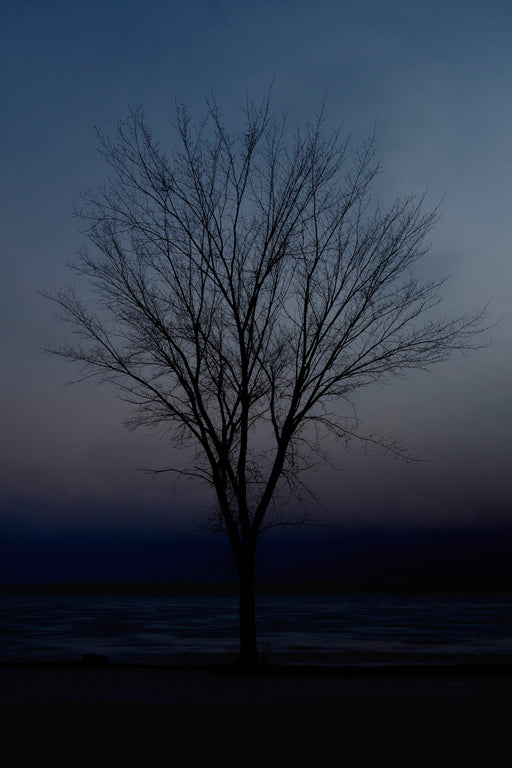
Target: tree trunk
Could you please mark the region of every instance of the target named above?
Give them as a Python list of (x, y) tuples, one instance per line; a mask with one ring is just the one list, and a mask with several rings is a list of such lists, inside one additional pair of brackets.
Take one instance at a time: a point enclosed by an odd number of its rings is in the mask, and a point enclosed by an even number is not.
[(258, 656), (256, 632), (255, 609), (255, 585), (254, 558), (249, 556), (245, 558), (245, 562), (239, 567), (239, 611), (240, 645), (239, 664), (248, 668), (256, 668), (258, 665)]

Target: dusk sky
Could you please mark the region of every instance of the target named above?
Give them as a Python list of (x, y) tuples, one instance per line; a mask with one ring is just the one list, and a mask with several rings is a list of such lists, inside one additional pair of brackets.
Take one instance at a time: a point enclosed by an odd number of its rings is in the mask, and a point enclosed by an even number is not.
[[(129, 412), (110, 389), (89, 382), (65, 387), (75, 372), (62, 360), (43, 355), (42, 346), (66, 340), (66, 328), (52, 320), (52, 306), (38, 291), (51, 291), (75, 279), (65, 264), (84, 240), (73, 212), (78, 192), (102, 183), (107, 171), (96, 149), (94, 125), (111, 134), (130, 108), (141, 104), (162, 143), (172, 142), (171, 122), (176, 97), (189, 104), (193, 115), (200, 115), (212, 90), (228, 122), (236, 125), (247, 96), (259, 102), (272, 84), (272, 109), (296, 122), (316, 113), (325, 96), (328, 125), (342, 124), (354, 149), (375, 126), (382, 169), (373, 193), (386, 205), (397, 195), (426, 194), (426, 207), (440, 206), (440, 214), (422, 270), (428, 278), (450, 277), (443, 289), (442, 315), (469, 314), (487, 304), (491, 327), (480, 340), (487, 347), (385, 387), (368, 389), (355, 401), (364, 426), (400, 440), (421, 462), (408, 465), (376, 451), (369, 457), (355, 447), (351, 456), (333, 444), (334, 469), (329, 467), (310, 478), (322, 501), (316, 517), (336, 525), (331, 541), (342, 541), (344, 531), (371, 530), (372, 553), (393, 534), (409, 531), (416, 542), (422, 530), (454, 546), (481, 531), (491, 557), (492, 541), (512, 542), (511, 473), (512, 462), (511, 245), (512, 175), (512, 6), (508, 0), (362, 0), (274, 1), (190, 0), (186, 3), (160, 0), (8, 2), (0, 2), (2, 113), (0, 239), (1, 246), (2, 418), (0, 581), (59, 580), (69, 578), (203, 578), (212, 556), (203, 539), (175, 538), (201, 522), (208, 501), (204, 488), (180, 481), (175, 488), (166, 474), (155, 481), (138, 469), (169, 466), (174, 448), (154, 435), (122, 427)], [(283, 543), (283, 568), (274, 575), (285, 579), (285, 563), (295, 560)], [(338, 560), (333, 544), (325, 557)]]

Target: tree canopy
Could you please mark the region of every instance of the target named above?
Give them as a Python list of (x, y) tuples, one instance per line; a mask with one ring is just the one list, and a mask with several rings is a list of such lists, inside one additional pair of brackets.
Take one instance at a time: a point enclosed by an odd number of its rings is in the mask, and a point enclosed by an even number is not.
[(77, 334), (71, 344), (53, 351), (82, 366), (82, 375), (113, 383), (120, 395), (134, 407), (130, 426), (156, 426), (165, 429), (175, 443), (196, 448), (189, 467), (175, 470), (199, 477), (215, 490), (217, 523), (228, 535), (242, 584), (254, 579), (254, 556), (258, 535), (265, 527), (282, 521), (279, 504), (272, 506), (281, 488), (293, 489), (314, 455), (321, 455), (325, 429), (345, 440), (360, 435), (350, 400), (356, 390), (447, 359), (454, 350), (472, 348), (482, 314), (445, 320), (435, 313), (441, 282), (422, 282), (414, 273), (415, 264), (427, 254), (426, 237), (436, 221), (437, 211), (424, 211), (421, 197), (399, 198), (385, 211), (372, 202), (370, 191), (379, 169), (373, 135), (351, 157), (348, 142), (338, 130), (328, 131), (323, 113), (303, 126), (290, 129), (286, 120), (274, 117), (267, 99), (261, 106), (247, 105), (242, 129), (230, 132), (214, 102), (199, 125), (194, 125), (185, 106), (176, 106), (175, 145), (167, 150), (154, 138), (141, 110), (132, 111), (112, 140), (98, 132), (99, 147), (111, 171), (106, 183), (84, 195), (78, 213), (86, 223), (90, 247), (80, 251), (73, 270), (91, 289), (85, 301), (71, 288), (53, 294), (61, 314)]

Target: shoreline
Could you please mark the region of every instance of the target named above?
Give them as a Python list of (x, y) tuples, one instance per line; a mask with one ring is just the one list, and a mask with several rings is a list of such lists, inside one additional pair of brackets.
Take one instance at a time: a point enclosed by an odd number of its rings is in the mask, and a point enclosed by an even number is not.
[[(261, 652), (258, 672), (262, 674), (271, 670), (282, 670), (283, 674), (293, 672), (300, 674), (311, 671), (328, 674), (338, 674), (385, 670), (399, 672), (403, 670), (453, 672), (465, 670), (474, 673), (499, 672), (512, 674), (512, 654), (428, 653), (389, 653), (293, 652)], [(138, 655), (130, 658), (122, 657), (114, 658), (102, 653), (87, 652), (64, 656), (14, 656), (0, 657), (0, 668), (105, 668), (128, 669), (189, 669), (221, 671), (239, 670), (236, 653), (195, 653)]]
[(38, 733), (50, 755), (55, 753), (55, 739), (64, 733), (73, 734), (78, 743), (92, 745), (95, 757), (107, 748), (117, 760), (124, 748), (131, 757), (134, 742), (139, 744), (145, 756), (150, 744), (167, 750), (170, 737), (174, 748), (203, 761), (216, 753), (238, 757), (251, 744), (249, 765), (268, 764), (269, 756), (279, 754), (286, 765), (292, 758), (299, 764), (325, 763), (341, 751), (352, 759), (351, 765), (381, 764), (383, 755), (404, 759), (403, 765), (437, 765), (442, 754), (449, 764), (459, 765), (464, 755), (471, 761), (480, 753), (480, 764), (497, 765), (502, 759), (503, 749), (509, 747), (510, 715), (512, 700), (512, 664), (511, 663), (419, 665), (265, 665), (256, 673), (248, 673), (234, 664), (178, 664), (170, 665), (111, 663), (105, 666), (90, 666), (80, 663), (0, 665), (0, 702), (6, 715), (6, 734)]
[(70, 661), (0, 661), (0, 702), (118, 702), (122, 701), (172, 703), (183, 701), (246, 701), (252, 698), (270, 701), (285, 699), (311, 701), (328, 699), (347, 700), (352, 696), (371, 696), (379, 690), (379, 696), (395, 698), (443, 696), (448, 693), (452, 696), (483, 696), (493, 700), (497, 691), (512, 703), (512, 659), (490, 659), (451, 663), (421, 663), (403, 661), (399, 663), (365, 662), (337, 664), (282, 661), (264, 663), (256, 669), (245, 669), (233, 661), (205, 659), (201, 663), (190, 659), (165, 663), (137, 662), (113, 662), (104, 657), (93, 655)]

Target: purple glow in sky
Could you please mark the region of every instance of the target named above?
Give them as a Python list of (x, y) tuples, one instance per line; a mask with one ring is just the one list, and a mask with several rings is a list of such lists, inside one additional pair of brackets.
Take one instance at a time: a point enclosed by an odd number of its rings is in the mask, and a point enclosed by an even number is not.
[(160, 0), (33, 2), (3, 3), (0, 10), (2, 109), (1, 164), (2, 418), (1, 513), (5, 524), (45, 527), (92, 525), (173, 527), (201, 518), (205, 490), (180, 482), (174, 491), (167, 476), (154, 482), (137, 468), (169, 465), (173, 448), (151, 434), (124, 430), (122, 423), (128, 412), (108, 388), (88, 383), (64, 387), (74, 372), (63, 362), (40, 354), (39, 346), (65, 338), (65, 328), (53, 323), (51, 305), (37, 293), (73, 280), (66, 264), (82, 241), (79, 222), (71, 215), (77, 192), (100, 183), (107, 172), (95, 148), (93, 125), (110, 134), (132, 106), (141, 105), (163, 143), (177, 96), (199, 115), (212, 88), (228, 120), (236, 121), (247, 94), (259, 101), (273, 79), (273, 109), (293, 122), (316, 112), (325, 94), (328, 120), (352, 134), (354, 149), (376, 124), (382, 170), (375, 192), (385, 202), (397, 195), (426, 191), (427, 208), (441, 202), (441, 214), (424, 267), (426, 276), (448, 276), (442, 311), (451, 316), (472, 311), (489, 302), (490, 321), (503, 319), (485, 335), (490, 347), (389, 386), (365, 391), (357, 401), (359, 415), (368, 427), (397, 437), (425, 462), (407, 465), (382, 455), (347, 455), (333, 445), (333, 458), (339, 469), (321, 471), (312, 480), (323, 501), (322, 518), (386, 525), (511, 526), (510, 477), (512, 462), (511, 245), (512, 157), (511, 151), (512, 9), (509, 2), (370, 0), (267, 1), (257, 2), (191, 0), (187, 4)]

